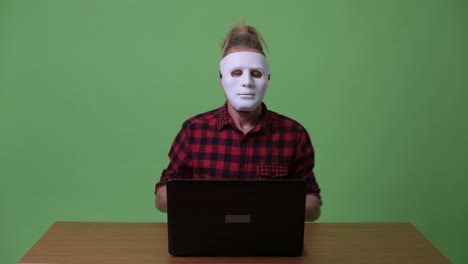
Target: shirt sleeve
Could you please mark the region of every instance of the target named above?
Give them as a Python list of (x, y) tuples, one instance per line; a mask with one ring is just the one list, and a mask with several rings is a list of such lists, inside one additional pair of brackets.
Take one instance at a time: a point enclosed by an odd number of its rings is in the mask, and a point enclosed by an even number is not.
[(190, 144), (189, 127), (188, 122), (185, 122), (173, 142), (170, 150), (168, 155), (169, 157), (169, 164), (167, 168), (163, 170), (161, 175), (160, 180), (155, 186), (155, 194), (160, 187), (165, 185), (169, 179), (182, 178), (191, 178), (192, 174)]
[(322, 203), (320, 192), (321, 191), (315, 177), (314, 171), (313, 171), (315, 164), (315, 152), (311, 142), (310, 137), (306, 130), (303, 127), (298, 134), (298, 142), (296, 150), (295, 160), (293, 162), (293, 170), (296, 177), (300, 178), (305, 180), (306, 184), (306, 191), (308, 194), (312, 194), (319, 198), (320, 202)]

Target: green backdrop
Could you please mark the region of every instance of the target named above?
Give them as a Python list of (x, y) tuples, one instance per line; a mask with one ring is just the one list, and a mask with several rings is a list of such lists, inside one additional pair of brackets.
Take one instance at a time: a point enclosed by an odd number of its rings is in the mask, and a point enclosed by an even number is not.
[(185, 119), (193, 115), (223, 105), (225, 98), (218, 81), (218, 67), (221, 41), (235, 19), (245, 17), (262, 32), (268, 44), (272, 78), (265, 101), (270, 109), (294, 118), (303, 124), (309, 132), (316, 150), (316, 174), (323, 191), (324, 207), (320, 222), (410, 221), (454, 263), (468, 263), (467, 244), (468, 209), (466, 205), (468, 128), (467, 120), (468, 56), (468, 1), (442, 0), (278, 1), (122, 1), (0, 0), (0, 263), (15, 263), (40, 237), (54, 221), (166, 221), (166, 216), (153, 208), (154, 185), (168, 161), (167, 155), (171, 142)]

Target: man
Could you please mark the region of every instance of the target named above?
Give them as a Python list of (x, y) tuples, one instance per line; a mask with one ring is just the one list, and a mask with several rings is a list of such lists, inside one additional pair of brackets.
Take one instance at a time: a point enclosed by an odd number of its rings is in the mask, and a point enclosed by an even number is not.
[(292, 119), (268, 110), (263, 101), (270, 77), (269, 66), (264, 53), (262, 43), (267, 45), (255, 27), (238, 23), (225, 37), (222, 48), (223, 59), (220, 64), (220, 83), (224, 89), (227, 100), (222, 107), (193, 117), (185, 121), (173, 143), (169, 154), (170, 162), (168, 166), (162, 173), (160, 181), (156, 185), (155, 205), (162, 213), (167, 211), (166, 183), (170, 178), (202, 179), (305, 179), (307, 189), (305, 215), (307, 221), (315, 221), (320, 215), (321, 198), (320, 191), (313, 172), (314, 162), (314, 151), (307, 131), (297, 122)]

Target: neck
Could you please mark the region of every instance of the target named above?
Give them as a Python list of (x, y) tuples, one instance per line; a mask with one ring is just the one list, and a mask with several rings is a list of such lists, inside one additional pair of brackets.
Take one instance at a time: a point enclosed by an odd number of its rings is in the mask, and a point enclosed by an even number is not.
[(255, 109), (252, 111), (237, 111), (228, 101), (228, 112), (233, 120), (234, 123), (238, 129), (239, 129), (245, 134), (247, 133), (254, 128), (258, 121), (262, 113), (262, 106), (260, 105)]

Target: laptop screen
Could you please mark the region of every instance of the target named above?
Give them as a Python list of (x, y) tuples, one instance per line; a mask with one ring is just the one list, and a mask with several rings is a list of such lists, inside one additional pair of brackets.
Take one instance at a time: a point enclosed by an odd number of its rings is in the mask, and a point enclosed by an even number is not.
[(204, 255), (231, 256), (297, 256), (302, 254), (305, 210), (305, 203), (306, 187), (304, 181), (295, 180), (171, 180), (167, 184), (167, 205), (169, 253), (176, 256)]

